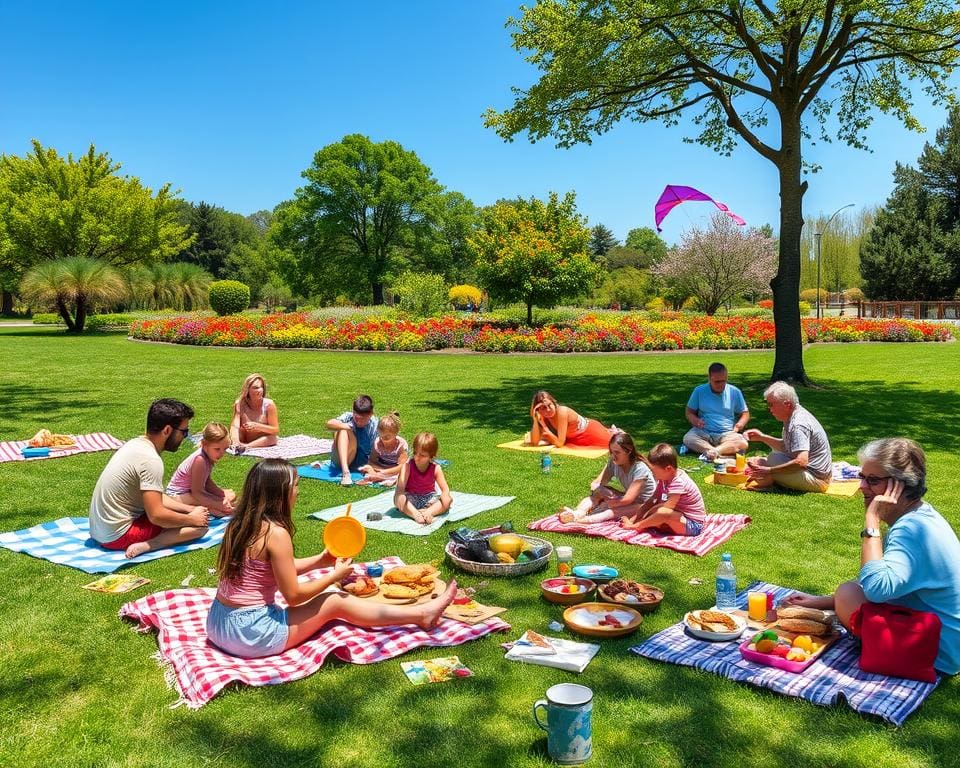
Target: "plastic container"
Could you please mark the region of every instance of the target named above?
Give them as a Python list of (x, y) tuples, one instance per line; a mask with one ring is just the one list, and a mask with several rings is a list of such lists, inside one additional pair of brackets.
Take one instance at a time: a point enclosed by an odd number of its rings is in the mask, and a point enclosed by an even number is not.
[(574, 565), (573, 552), (573, 548), (569, 546), (556, 546), (557, 558), (557, 575), (563, 577), (571, 575)]
[(718, 610), (729, 611), (736, 609), (737, 605), (736, 599), (737, 593), (736, 573), (730, 553), (723, 553), (716, 577), (716, 605)]
[(382, 577), (383, 575), (384, 569), (382, 564), (378, 562), (367, 564), (366, 569), (367, 575), (372, 578)]
[(550, 473), (552, 469), (552, 459), (548, 452), (541, 455), (541, 471), (544, 473)]

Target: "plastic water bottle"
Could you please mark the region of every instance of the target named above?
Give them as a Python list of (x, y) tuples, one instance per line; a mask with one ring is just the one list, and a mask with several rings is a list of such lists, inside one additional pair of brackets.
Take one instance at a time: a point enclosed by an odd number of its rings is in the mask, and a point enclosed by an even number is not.
[(544, 473), (550, 473), (552, 469), (552, 459), (548, 452), (541, 455), (541, 471)]
[(735, 570), (730, 553), (723, 553), (716, 577), (716, 605), (719, 610), (729, 611), (736, 608), (736, 601), (737, 587)]

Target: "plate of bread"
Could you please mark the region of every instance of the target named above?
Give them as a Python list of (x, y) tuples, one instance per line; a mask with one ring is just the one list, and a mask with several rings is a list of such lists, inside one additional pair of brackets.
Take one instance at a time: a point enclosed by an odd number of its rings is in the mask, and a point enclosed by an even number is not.
[(740, 637), (747, 625), (746, 620), (742, 617), (723, 611), (713, 609), (687, 612), (682, 622), (689, 633), (701, 639), (713, 641), (725, 641), (734, 640)]

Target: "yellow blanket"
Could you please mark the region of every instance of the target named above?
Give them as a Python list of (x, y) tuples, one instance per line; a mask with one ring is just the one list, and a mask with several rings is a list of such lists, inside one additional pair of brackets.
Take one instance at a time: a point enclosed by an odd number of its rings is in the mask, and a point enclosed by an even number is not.
[(549, 452), (553, 455), (586, 458), (592, 459), (605, 457), (609, 454), (607, 448), (591, 447), (583, 447), (568, 445), (558, 448), (546, 443), (542, 443), (538, 445), (529, 445), (522, 438), (503, 443), (496, 446), (499, 448), (529, 452)]
[[(825, 492), (828, 496), (829, 495), (851, 498), (856, 495), (860, 489), (858, 480), (850, 480), (848, 481), (832, 481)], [(719, 486), (714, 480), (712, 472), (705, 477), (704, 482), (710, 484), (715, 484)], [(725, 486), (742, 490), (747, 490), (746, 486), (746, 482), (740, 484)]]

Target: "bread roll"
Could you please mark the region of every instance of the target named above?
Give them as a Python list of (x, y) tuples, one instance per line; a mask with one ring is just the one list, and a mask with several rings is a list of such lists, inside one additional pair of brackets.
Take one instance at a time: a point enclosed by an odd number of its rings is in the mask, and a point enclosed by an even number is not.
[(831, 629), (829, 625), (815, 621), (803, 619), (788, 619), (779, 619), (778, 626), (783, 630), (794, 633), (821, 636), (828, 634)]
[(779, 619), (797, 619), (829, 624), (831, 619), (828, 614), (824, 611), (812, 608), (797, 606), (788, 606), (777, 609), (777, 615)]

